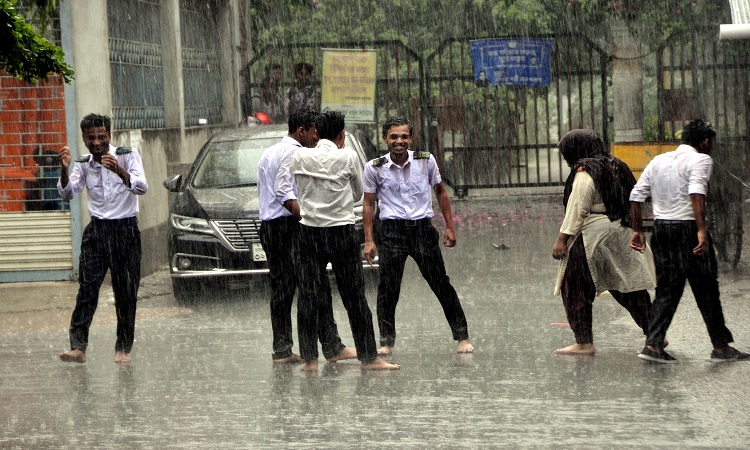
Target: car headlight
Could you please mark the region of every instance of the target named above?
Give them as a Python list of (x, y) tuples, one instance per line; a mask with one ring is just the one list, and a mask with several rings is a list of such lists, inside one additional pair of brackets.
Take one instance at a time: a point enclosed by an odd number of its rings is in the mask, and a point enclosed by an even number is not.
[(170, 223), (175, 228), (182, 231), (199, 233), (214, 234), (214, 232), (208, 221), (204, 219), (179, 215), (170, 213)]

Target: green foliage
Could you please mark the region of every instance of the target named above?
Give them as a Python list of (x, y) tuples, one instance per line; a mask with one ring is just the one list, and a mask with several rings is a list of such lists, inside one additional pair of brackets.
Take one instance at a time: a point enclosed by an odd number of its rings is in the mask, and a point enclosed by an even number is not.
[(282, 45), (286, 43), (353, 40), (398, 39), (420, 52), (428, 53), (444, 40), (453, 37), (485, 37), (509, 35), (531, 35), (545, 33), (582, 33), (606, 48), (610, 20), (617, 18), (624, 19), (647, 46), (660, 43), (669, 35), (720, 23), (728, 18), (728, 3), (711, 0), (423, 0), (250, 0), (250, 16), (256, 50), (269, 45)]
[[(47, 81), (50, 74), (59, 74), (65, 83), (70, 83), (73, 79), (74, 74), (72, 68), (65, 63), (62, 50), (40, 35), (16, 10), (14, 0), (0, 0), (0, 40), (3, 44), (0, 54), (0, 69), (13, 76), (25, 81), (33, 83), (40, 79)], [(35, 3), (43, 6), (50, 3), (40, 0)], [(44, 9), (38, 9), (42, 15)]]

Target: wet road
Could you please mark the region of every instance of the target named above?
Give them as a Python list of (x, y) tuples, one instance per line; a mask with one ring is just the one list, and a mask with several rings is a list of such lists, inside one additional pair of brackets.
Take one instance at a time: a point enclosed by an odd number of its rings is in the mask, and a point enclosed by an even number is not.
[[(639, 329), (611, 297), (601, 296), (594, 305), (595, 357), (560, 357), (551, 351), (574, 341), (570, 328), (550, 325), (566, 321), (560, 299), (551, 295), (557, 264), (550, 256), (562, 213), (557, 197), (521, 195), (453, 202), (459, 240), (457, 248), (444, 251), (447, 268), (466, 312), (475, 355), (458, 355), (438, 303), (410, 259), (397, 312), (398, 341), (390, 360), (402, 364), (400, 372), (361, 372), (356, 362), (323, 363), (317, 374), (302, 374), (297, 366), (274, 366), (270, 360), (271, 336), (266, 287), (262, 282), (183, 308), (173, 300), (165, 271), (144, 278), (132, 364), (123, 367), (114, 365), (114, 309), (110, 299), (103, 300), (92, 327), (87, 364), (62, 364), (55, 355), (67, 347), (67, 324), (75, 290), (67, 288), (57, 301), (19, 311), (0, 311), (0, 448), (420, 448), (554, 447), (747, 448), (750, 444), (750, 363), (715, 365), (705, 362), (712, 348), (692, 296), (687, 291), (669, 333), (671, 353), (680, 360), (674, 367), (649, 364), (635, 357), (644, 343)], [(724, 310), (738, 348), (750, 350), (750, 282), (744, 260), (738, 272), (721, 272)], [(335, 296), (336, 315), (345, 344), (353, 345), (343, 306)], [(367, 294), (374, 313), (374, 294), (372, 287)]]

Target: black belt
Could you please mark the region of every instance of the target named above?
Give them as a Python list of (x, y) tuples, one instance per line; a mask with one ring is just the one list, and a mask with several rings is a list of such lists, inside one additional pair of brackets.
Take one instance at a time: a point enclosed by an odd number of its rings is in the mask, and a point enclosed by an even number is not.
[(137, 217), (135, 216), (125, 218), (117, 219), (103, 219), (91, 216), (91, 222), (97, 223), (112, 224), (137, 224)]
[(383, 225), (387, 225), (407, 227), (414, 227), (431, 225), (431, 218), (425, 218), (421, 219), (414, 220), (396, 219), (383, 219)]
[(695, 220), (691, 219), (685, 220), (669, 220), (655, 219), (654, 222), (655, 224), (664, 225), (681, 225), (695, 223)]

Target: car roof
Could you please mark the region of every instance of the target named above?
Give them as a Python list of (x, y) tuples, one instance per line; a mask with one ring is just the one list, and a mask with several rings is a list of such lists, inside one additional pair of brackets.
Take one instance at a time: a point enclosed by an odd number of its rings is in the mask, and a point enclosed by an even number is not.
[(284, 125), (262, 125), (260, 126), (242, 126), (222, 131), (216, 134), (212, 139), (214, 142), (219, 141), (233, 141), (259, 138), (257, 139), (270, 138), (280, 138), (288, 134), (288, 126)]
[[(233, 141), (250, 139), (281, 138), (288, 134), (288, 125), (282, 124), (275, 124), (271, 125), (247, 126), (240, 126), (222, 131), (213, 136), (211, 140), (215, 142), (219, 141)], [(356, 125), (351, 124), (347, 124), (345, 128), (347, 132), (352, 133), (359, 129)]]

